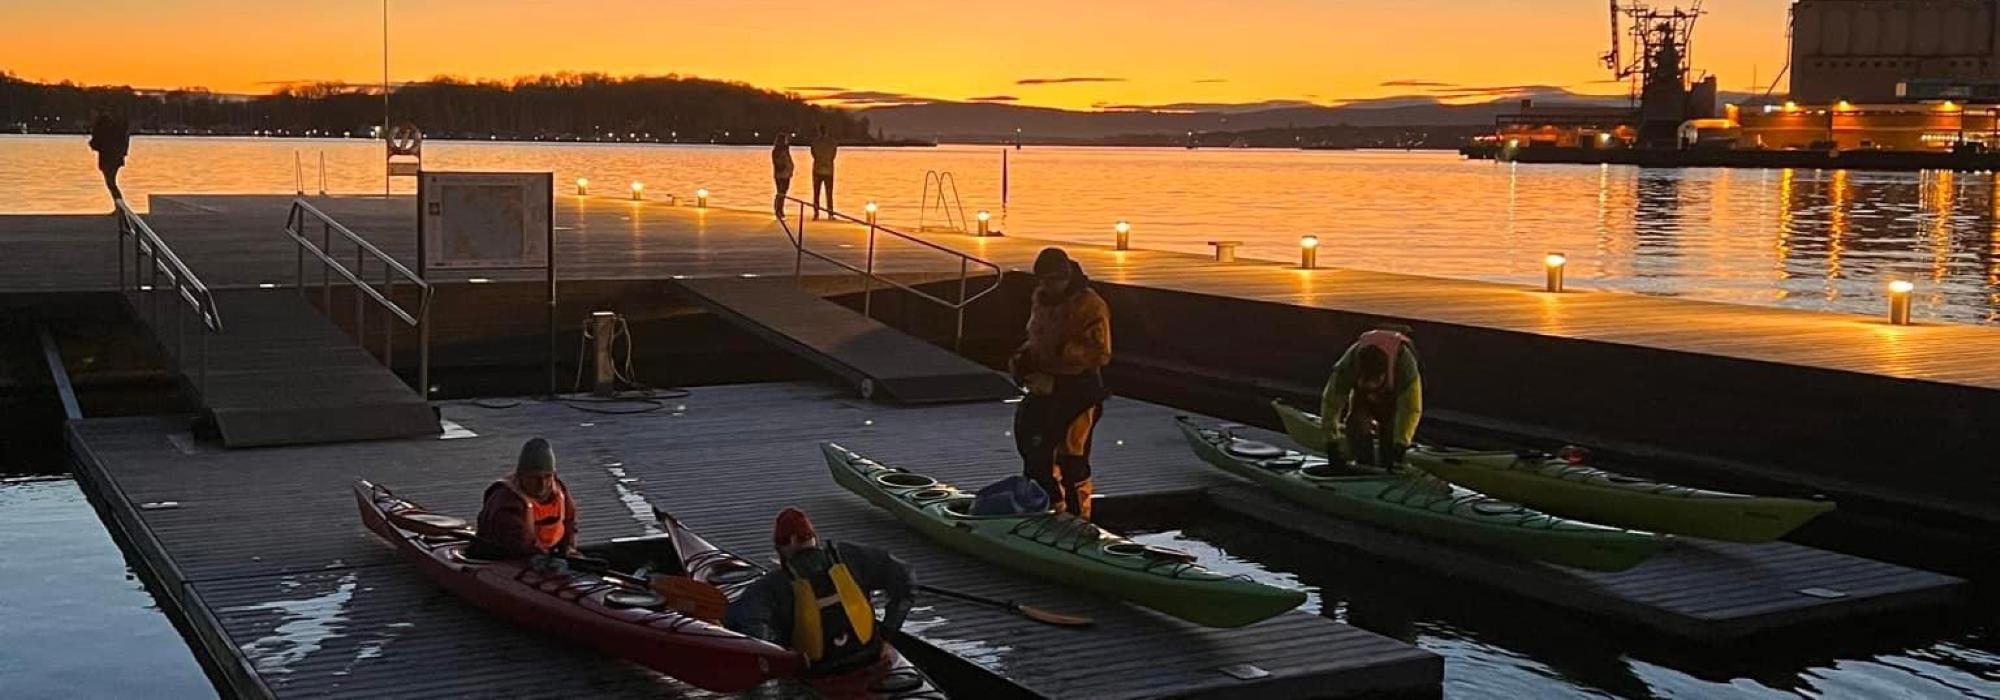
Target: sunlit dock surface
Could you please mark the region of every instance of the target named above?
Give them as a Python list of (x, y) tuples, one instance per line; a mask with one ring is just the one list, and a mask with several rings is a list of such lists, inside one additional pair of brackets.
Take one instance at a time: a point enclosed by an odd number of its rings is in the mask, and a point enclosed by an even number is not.
[[(472, 515), (485, 484), (503, 472), (525, 437), (549, 437), (580, 505), (585, 539), (643, 534), (650, 502), (724, 547), (767, 561), (772, 518), (785, 504), (803, 507), (825, 537), (886, 546), (911, 563), (924, 582), (1091, 616), (1097, 625), (1085, 630), (1058, 628), (947, 600), (924, 599), (911, 617), (908, 653), (933, 673), (1005, 697), (1312, 697), (1384, 691), (1436, 692), (1443, 661), (1429, 652), (1306, 612), (1293, 612), (1237, 630), (1204, 629), (1110, 599), (1013, 573), (931, 542), (831, 481), (816, 444), (828, 439), (960, 485), (977, 486), (1019, 470), (1007, 430), (1012, 406), (995, 402), (914, 408), (864, 402), (830, 385), (808, 382), (705, 388), (652, 412), (612, 416), (536, 400), (446, 403), (447, 437), (233, 450), (192, 441), (185, 417), (95, 419), (72, 423), (72, 443), (83, 464), (79, 473), (176, 615), (187, 620), (234, 690), (247, 695), (691, 696), (696, 692), (641, 669), (521, 631), (449, 596), (361, 527), (348, 484), (365, 476), (441, 512)], [(1122, 499), (1178, 494), (1230, 481), (1192, 458), (1164, 407), (1116, 399), (1099, 434), (1099, 490)], [(1241, 680), (1222, 669), (1250, 663), (1269, 675)]]
[[(1220, 265), (1200, 255), (1143, 250), (1112, 251), (1108, 229), (1104, 246), (1063, 244), (1097, 281), (1410, 319), (2000, 390), (2000, 328), (1958, 324), (1886, 325), (1879, 318), (1589, 291), (1547, 294), (1534, 287), (1343, 269), (1331, 258), (1311, 273), (1283, 263), (1246, 260)], [(555, 207), (560, 273), (565, 279), (614, 279), (793, 274), (795, 260), (784, 233), (767, 212), (601, 197), (558, 196)], [(293, 197), (280, 195), (155, 195), (147, 219), (212, 287), (289, 283), (295, 255), (292, 244), (279, 233)], [(10, 253), (0, 264), (0, 292), (107, 290), (116, 288), (112, 220), (98, 215), (0, 215), (0, 242)], [(336, 197), (310, 201), (400, 260), (415, 260), (415, 210), (410, 198)], [(1026, 269), (1046, 242), (1021, 231), (1014, 236), (984, 238), (955, 234), (924, 234), (923, 238), (1013, 269)], [(883, 239), (876, 272), (919, 279), (956, 278), (955, 262), (909, 244)], [(867, 240), (858, 225), (808, 222), (808, 244), (849, 250), (858, 264)], [(481, 273), (492, 279), (533, 279), (538, 273)], [(806, 274), (828, 274), (832, 268), (806, 260)]]

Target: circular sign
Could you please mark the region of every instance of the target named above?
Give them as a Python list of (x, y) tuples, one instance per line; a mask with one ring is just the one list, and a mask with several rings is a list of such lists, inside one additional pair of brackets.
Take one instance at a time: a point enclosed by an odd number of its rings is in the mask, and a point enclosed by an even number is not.
[(391, 128), (388, 135), (388, 147), (391, 155), (410, 156), (418, 156), (421, 148), (422, 134), (414, 124), (404, 123)]

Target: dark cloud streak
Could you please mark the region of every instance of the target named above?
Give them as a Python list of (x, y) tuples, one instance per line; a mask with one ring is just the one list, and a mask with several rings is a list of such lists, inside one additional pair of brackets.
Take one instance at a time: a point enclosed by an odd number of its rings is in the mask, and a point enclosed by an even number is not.
[(1040, 85), (1086, 83), (1100, 83), (1125, 82), (1125, 78), (1111, 77), (1060, 77), (1056, 78), (1026, 78), (1017, 80), (1015, 84), (1024, 86), (1033, 85)]

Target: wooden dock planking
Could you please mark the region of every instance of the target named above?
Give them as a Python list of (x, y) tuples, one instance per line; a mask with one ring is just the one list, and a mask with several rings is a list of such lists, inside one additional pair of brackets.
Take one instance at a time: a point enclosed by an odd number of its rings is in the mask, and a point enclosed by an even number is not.
[[(1524, 286), (1333, 268), (1305, 272), (1280, 263), (1246, 260), (1225, 264), (1197, 255), (1063, 243), (1020, 237), (979, 238), (956, 234), (923, 234), (924, 239), (1016, 269), (1026, 269), (1043, 246), (1062, 245), (1100, 282), (1257, 300), (1396, 318), (1405, 318), (1992, 389), (2000, 387), (2000, 329), (1960, 324), (1887, 325), (1876, 318), (1606, 292), (1574, 291), (1552, 296)], [(559, 196), (556, 208), (559, 258), (565, 276), (596, 279), (655, 279), (671, 276), (790, 275), (795, 261), (782, 230), (766, 213), (722, 208), (705, 209), (602, 197)], [(202, 260), (219, 260), (211, 285), (226, 286), (289, 280), (292, 252), (277, 232), (291, 198), (279, 196), (154, 196), (155, 210), (207, 210), (203, 213), (153, 215), (160, 231), (202, 275)], [(106, 217), (0, 216), (0, 242), (30, 242), (81, 269), (109, 254), (110, 223)], [(414, 214), (407, 198), (335, 197), (315, 200), (323, 209), (403, 260), (414, 260)], [(955, 262), (932, 251), (884, 242), (878, 267), (887, 273), (956, 278)], [(815, 249), (861, 256), (866, 240), (859, 226), (811, 222), (805, 235)], [(62, 288), (60, 283), (0, 261), (0, 290)], [(806, 261), (807, 274), (835, 274), (836, 269)], [(101, 238), (63, 243), (64, 235), (87, 236), (95, 227)]]
[[(582, 527), (590, 539), (641, 533), (639, 491), (721, 545), (767, 560), (770, 519), (783, 503), (804, 505), (825, 535), (887, 545), (912, 562), (925, 581), (1092, 614), (1100, 624), (1090, 631), (1064, 630), (949, 601), (923, 600), (909, 628), (931, 655), (955, 654), (1030, 692), (1062, 697), (1225, 696), (1249, 691), (1268, 697), (1298, 697), (1373, 691), (1435, 689), (1442, 674), (1438, 656), (1312, 615), (1297, 612), (1235, 631), (1200, 628), (1138, 608), (1001, 571), (926, 540), (832, 483), (815, 447), (820, 438), (834, 438), (966, 484), (989, 480), (1014, 464), (1005, 422), (1010, 406), (996, 402), (915, 408), (866, 403), (820, 383), (789, 383), (701, 389), (655, 413), (608, 417), (532, 400), (507, 410), (447, 403), (444, 415), (479, 437), (229, 450), (191, 441), (185, 418), (89, 419), (70, 426), (92, 495), (143, 532), (134, 555), (163, 573), (163, 603), (223, 641), (209, 648), (276, 696), (378, 693), (390, 695), (595, 694), (630, 696), (690, 693), (638, 669), (526, 634), (457, 601), (420, 577), (359, 525), (347, 483), (360, 475), (443, 512), (471, 515), (484, 484), (505, 470), (522, 438), (538, 434), (551, 438), (582, 512)], [(1216, 476), (1168, 456), (1167, 408), (1116, 400), (1110, 410), (1123, 424), (1101, 433), (1105, 489), (1128, 493), (1178, 492), (1213, 484)], [(1246, 683), (1216, 671), (1234, 663), (1255, 663), (1273, 676)], [(976, 429), (967, 449), (942, 449), (934, 436)], [(314, 621), (331, 634), (316, 644), (285, 630)], [(717, 497), (749, 483), (741, 498)], [(176, 508), (141, 508), (167, 500)]]

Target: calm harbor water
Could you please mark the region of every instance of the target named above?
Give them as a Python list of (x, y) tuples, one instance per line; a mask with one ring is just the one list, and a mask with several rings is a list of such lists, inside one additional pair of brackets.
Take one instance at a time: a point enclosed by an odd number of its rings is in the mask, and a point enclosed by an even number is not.
[(77, 484), (65, 475), (0, 476), (0, 512), (7, 513), (17, 535), (0, 553), (0, 617), (6, 632), (0, 639), (0, 676), (7, 688), (0, 695), (23, 698), (214, 698), (215, 692), (185, 643), (133, 573)]
[[(1796, 170), (1648, 170), (1620, 167), (1496, 164), (1437, 153), (1033, 147), (1009, 152), (1008, 205), (1001, 204), (1001, 147), (950, 146), (937, 148), (844, 150), (839, 161), (839, 206), (851, 212), (876, 199), (887, 224), (909, 226), (938, 220), (921, 209), (927, 171), (951, 172), (967, 215), (988, 208), (1005, 229), (1020, 235), (1108, 244), (1115, 220), (1130, 220), (1135, 246), (1203, 252), (1209, 239), (1243, 240), (1245, 256), (1294, 261), (1302, 234), (1320, 237), (1320, 264), (1539, 285), (1542, 257), (1553, 250), (1567, 254), (1572, 286), (1801, 309), (1879, 314), (1890, 279), (1913, 280), (1918, 318), (1980, 324), (2000, 324), (2000, 175), (1939, 172), (1918, 174)], [(579, 177), (589, 178), (593, 192), (621, 194), (632, 180), (643, 181), (649, 197), (708, 188), (717, 205), (768, 206), (770, 191), (768, 148), (663, 145), (433, 142), (425, 145), (428, 168), (553, 170), (564, 192)], [(382, 192), (380, 145), (356, 140), (197, 139), (137, 137), (123, 183), (130, 196), (155, 192), (292, 192), (300, 160), (308, 192), (320, 189), (320, 157), (326, 160), (326, 189), (338, 195)], [(0, 136), (0, 212), (109, 210), (82, 137)], [(810, 196), (804, 176), (791, 183), (794, 196)]]
[(1936, 628), (1844, 630), (1842, 637), (1711, 653), (1694, 645), (1617, 632), (1579, 615), (1502, 598), (1472, 583), (1451, 581), (1319, 546), (1304, 551), (1258, 528), (1224, 520), (1197, 519), (1185, 529), (1134, 535), (1137, 541), (1194, 552), (1210, 568), (1312, 593), (1303, 609), (1416, 645), (1445, 657), (1444, 696), (1468, 698), (1668, 698), (1741, 699), (1815, 697), (1838, 698), (2000, 698), (2000, 644), (1994, 619)]

